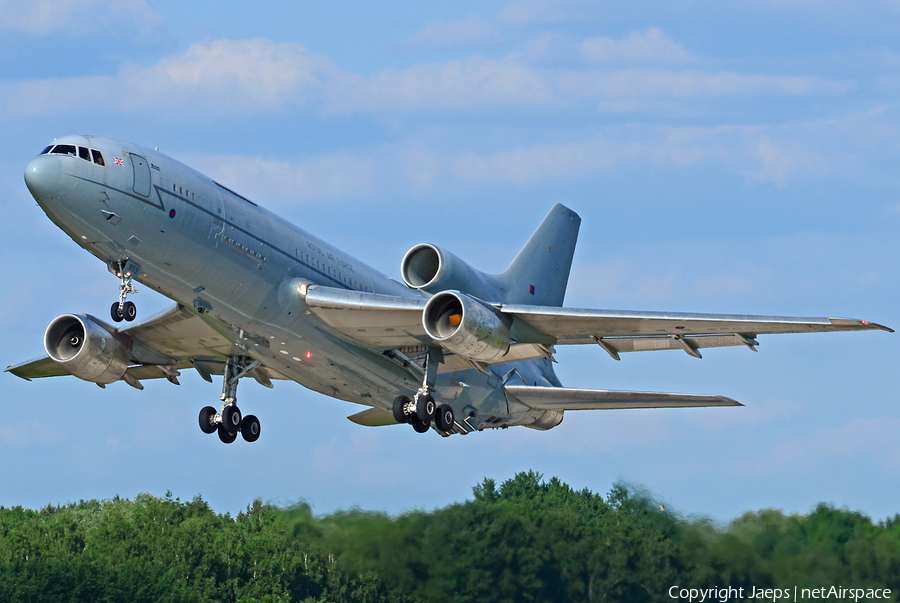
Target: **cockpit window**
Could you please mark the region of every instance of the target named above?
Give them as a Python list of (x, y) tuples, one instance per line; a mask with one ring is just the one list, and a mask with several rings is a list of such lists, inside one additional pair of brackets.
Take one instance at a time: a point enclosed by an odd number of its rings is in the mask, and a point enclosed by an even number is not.
[(76, 156), (76, 145), (59, 144), (54, 146), (50, 153), (59, 155)]
[(49, 154), (69, 156), (73, 157), (77, 156), (84, 160), (91, 162), (100, 166), (105, 166), (105, 162), (103, 158), (102, 153), (98, 150), (74, 145), (62, 144), (48, 146), (41, 154)]

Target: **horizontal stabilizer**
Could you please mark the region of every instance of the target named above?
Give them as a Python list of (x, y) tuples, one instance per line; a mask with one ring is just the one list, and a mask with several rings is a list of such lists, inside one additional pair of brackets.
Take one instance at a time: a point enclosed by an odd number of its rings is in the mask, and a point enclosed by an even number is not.
[(391, 425), (399, 424), (394, 420), (392, 412), (376, 408), (371, 408), (348, 417), (349, 420), (359, 425), (373, 427)]
[(537, 410), (573, 410), (606, 409), (677, 408), (720, 406), (744, 406), (734, 400), (726, 397), (709, 395), (621, 391), (508, 385), (503, 387), (506, 393), (525, 405)]

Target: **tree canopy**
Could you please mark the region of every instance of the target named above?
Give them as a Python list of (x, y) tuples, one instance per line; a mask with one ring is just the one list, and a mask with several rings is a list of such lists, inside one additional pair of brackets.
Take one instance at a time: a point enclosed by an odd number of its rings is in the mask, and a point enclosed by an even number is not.
[(418, 511), (395, 517), (356, 509), (316, 518), (306, 504), (283, 508), (256, 501), (235, 517), (214, 512), (200, 497), (187, 501), (143, 494), (131, 500), (86, 501), (41, 509), (0, 508), (0, 601), (340, 602), (514, 602), (669, 601), (668, 588), (752, 587), (763, 588), (842, 586), (892, 589), (892, 601), (900, 590), (900, 515), (877, 524), (862, 514), (821, 505), (807, 515), (789, 515), (773, 510), (748, 513), (723, 527), (704, 519), (685, 519), (667, 512), (648, 497), (617, 484), (605, 498), (588, 490), (575, 490), (555, 478), (547, 480), (535, 472), (523, 472), (499, 485), (490, 478), (473, 487), (473, 499), (430, 512)]

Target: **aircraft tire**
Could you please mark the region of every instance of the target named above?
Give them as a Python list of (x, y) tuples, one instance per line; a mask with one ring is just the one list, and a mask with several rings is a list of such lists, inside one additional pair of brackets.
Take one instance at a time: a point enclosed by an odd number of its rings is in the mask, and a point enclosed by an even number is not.
[(217, 431), (220, 441), (226, 444), (229, 444), (234, 442), (237, 436), (236, 432), (234, 433), (230, 432), (221, 425), (218, 425)]
[(454, 426), (455, 417), (452, 407), (447, 404), (442, 404), (437, 407), (435, 418), (435, 424), (438, 429), (445, 432), (451, 432)]
[(113, 303), (110, 309), (110, 316), (114, 322), (121, 322), (124, 317), (119, 308), (119, 302), (113, 302)]
[(212, 419), (216, 416), (217, 412), (215, 408), (210, 406), (208, 406), (201, 409), (199, 416), (199, 424), (202, 431), (207, 434), (211, 434), (217, 431), (218, 426), (212, 423)]
[(392, 413), (396, 422), (402, 424), (410, 422), (410, 417), (404, 413), (404, 406), (410, 402), (410, 399), (406, 396), (399, 396), (393, 400)]
[(222, 425), (229, 433), (236, 434), (240, 431), (242, 418), (241, 413), (237, 406), (233, 404), (228, 404), (222, 411), (221, 415), (222, 421)]
[(136, 317), (137, 312), (135, 304), (132, 302), (128, 301), (124, 303), (123, 313), (125, 320), (129, 322), (134, 321)]
[(253, 415), (247, 415), (242, 419), (240, 431), (241, 435), (246, 442), (254, 442), (260, 437), (260, 423), (257, 417)]
[(426, 433), (429, 429), (430, 426), (429, 423), (422, 422), (418, 417), (419, 416), (415, 415), (410, 415), (410, 422), (414, 430), (418, 433)]
[(419, 394), (416, 406), (416, 414), (421, 422), (427, 424), (433, 420), (436, 407), (435, 401), (433, 397), (430, 393)]

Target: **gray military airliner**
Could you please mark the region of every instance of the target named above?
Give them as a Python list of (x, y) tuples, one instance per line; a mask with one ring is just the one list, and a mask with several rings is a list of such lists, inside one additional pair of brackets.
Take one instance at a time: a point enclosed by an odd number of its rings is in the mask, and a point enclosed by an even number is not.
[[(402, 284), (378, 272), (215, 181), (158, 152), (129, 143), (93, 136), (70, 136), (56, 140), (26, 166), (25, 184), (48, 217), (79, 245), (102, 261), (119, 280), (119, 294), (109, 310), (112, 324), (88, 314), (65, 314), (52, 321), (44, 334), (46, 357), (6, 368), (23, 379), (70, 375), (104, 386), (119, 381), (143, 390), (142, 380), (164, 378), (177, 385), (182, 370), (193, 368), (206, 382), (222, 375), (221, 405), (200, 410), (200, 429), (228, 444), (238, 437), (254, 442), (260, 435), (260, 422), (254, 415), (243, 415), (237, 404), (238, 381), (249, 376), (268, 388), (277, 379), (292, 380), (325, 395), (371, 407), (348, 418), (368, 426), (408, 423), (420, 434), (432, 430), (443, 436), (513, 426), (547, 430), (561, 424), (565, 410), (718, 406), (741, 406), (738, 402), (722, 396), (563, 388), (552, 368), (555, 345), (593, 344), (617, 361), (624, 352), (680, 350), (700, 359), (703, 347), (746, 346), (755, 352), (760, 334), (891, 329), (865, 320), (576, 309), (562, 307), (580, 223), (577, 213), (556, 204), (503, 274), (485, 274), (435, 244), (417, 244), (401, 259)], [(119, 329), (116, 324), (135, 321), (137, 308), (129, 298), (138, 281), (177, 302), (171, 309), (144, 322)]]

